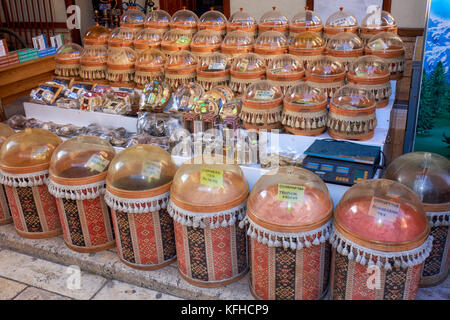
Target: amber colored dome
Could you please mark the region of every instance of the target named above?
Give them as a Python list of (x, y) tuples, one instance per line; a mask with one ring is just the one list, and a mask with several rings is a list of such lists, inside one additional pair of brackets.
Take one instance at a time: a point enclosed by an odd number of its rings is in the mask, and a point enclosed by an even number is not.
[(1, 123), (0, 124), (0, 147), (8, 137), (16, 133), (12, 128), (5, 124)]
[(0, 166), (3, 170), (8, 171), (8, 169), (36, 167), (40, 167), (49, 163), (53, 152), (62, 141), (57, 135), (47, 130), (26, 128), (26, 129), (7, 138), (4, 142), (0, 150)]
[(392, 161), (386, 170), (384, 174), (385, 179), (393, 180), (403, 184), (413, 190), (424, 204), (441, 204), (450, 203), (450, 161), (446, 158), (440, 155), (426, 152), (413, 152), (401, 156)]
[(86, 31), (84, 37), (84, 44), (106, 44), (111, 32), (108, 28), (101, 26), (97, 24)]
[(293, 38), (290, 44), (291, 47), (298, 49), (310, 49), (323, 48), (324, 46), (324, 41), (322, 37), (318, 33), (314, 32), (307, 31), (299, 34)]

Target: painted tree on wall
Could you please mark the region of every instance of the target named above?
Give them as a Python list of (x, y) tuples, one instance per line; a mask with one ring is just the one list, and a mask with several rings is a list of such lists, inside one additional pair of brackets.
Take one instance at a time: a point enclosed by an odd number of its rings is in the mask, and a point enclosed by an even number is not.
[(447, 78), (444, 67), (441, 61), (439, 61), (434, 69), (431, 73), (430, 77), (431, 85), (435, 102), (433, 105), (433, 114), (438, 115), (444, 111), (448, 108), (448, 91), (449, 85), (447, 81)]
[(417, 121), (417, 134), (424, 135), (428, 133), (428, 130), (432, 129), (434, 125), (434, 92), (431, 82), (425, 70), (423, 70), (422, 83), (420, 98), (420, 106)]

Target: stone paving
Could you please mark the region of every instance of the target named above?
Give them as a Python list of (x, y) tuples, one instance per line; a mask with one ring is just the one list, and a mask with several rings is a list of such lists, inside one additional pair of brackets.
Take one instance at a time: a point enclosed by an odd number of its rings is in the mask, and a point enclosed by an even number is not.
[[(89, 254), (77, 253), (67, 248), (61, 236), (48, 239), (25, 239), (16, 234), (13, 225), (0, 226), (0, 300), (57, 300), (61, 299), (106, 300), (145, 300), (201, 299), (248, 300), (253, 300), (248, 288), (248, 275), (243, 279), (230, 285), (218, 288), (201, 288), (193, 286), (183, 280), (177, 271), (175, 263), (159, 270), (153, 271), (141, 271), (130, 268), (119, 261), (115, 249)], [(417, 299), (431, 299), (450, 300), (450, 277), (442, 284), (433, 288), (419, 289)]]

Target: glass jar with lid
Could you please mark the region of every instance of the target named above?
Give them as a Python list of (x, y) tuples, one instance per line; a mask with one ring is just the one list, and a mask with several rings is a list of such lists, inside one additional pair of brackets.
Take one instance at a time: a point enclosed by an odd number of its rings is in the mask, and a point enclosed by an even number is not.
[(211, 10), (204, 13), (199, 19), (199, 30), (205, 30), (203, 29), (209, 30), (221, 36), (225, 36), (226, 33), (227, 19), (224, 14), (219, 11), (215, 10), (211, 6)]
[(201, 57), (210, 54), (210, 53), (220, 51), (222, 40), (222, 36), (208, 29), (203, 29), (205, 30), (201, 30), (194, 35), (190, 44), (190, 51), (197, 57)]
[(108, 69), (106, 78), (113, 84), (123, 86), (134, 87), (134, 81), (135, 65), (137, 57), (136, 52), (132, 49), (127, 47), (117, 48), (118, 49), (108, 51), (108, 59), (107, 63)]
[[(0, 184), (0, 199), (1, 203), (0, 208), (0, 226), (8, 224), (12, 222), (12, 218), (11, 213), (8, 206), (6, 198), (6, 191), (4, 186)], [(0, 147), (8, 137), (14, 134), (15, 134), (15, 132), (12, 128), (5, 124), (1, 123), (0, 124)]]
[(173, 91), (177, 89), (180, 85), (195, 81), (196, 76), (197, 58), (188, 51), (184, 50), (182, 51), (178, 51), (170, 55), (166, 60), (164, 69), (165, 73), (165, 77), (170, 86)]
[(271, 10), (263, 14), (260, 19), (258, 26), (259, 34), (267, 31), (277, 31), (283, 33), (287, 38), (289, 31), (289, 19), (274, 6)]
[(85, 49), (90, 46), (107, 46), (108, 39), (111, 31), (107, 28), (96, 23), (93, 27), (89, 28), (85, 33), (83, 41), (84, 47)]
[(357, 87), (371, 92), (375, 100), (377, 108), (382, 108), (387, 106), (392, 92), (389, 77), (390, 73), (387, 64), (381, 59), (375, 56), (367, 55), (368, 56), (363, 56), (357, 59), (350, 65), (348, 74), (347, 75), (348, 82), (353, 84)]
[(158, 32), (154, 31), (154, 29), (146, 28), (138, 32), (135, 37), (134, 42), (134, 48), (136, 52), (136, 53), (140, 53), (142, 51), (146, 49), (159, 49), (162, 41), (162, 34)]
[(3, 143), (0, 150), (0, 172), (2, 176), (2, 183), (5, 187), (11, 213), (17, 212), (13, 216), (14, 225), (18, 234), (23, 237), (36, 239), (53, 237), (62, 233), (61, 225), (58, 214), (56, 200), (48, 191), (46, 183), (48, 178), (50, 161), (53, 152), (62, 141), (58, 136), (48, 130), (27, 128), (22, 131), (9, 136)]
[(170, 26), (171, 29), (180, 29), (191, 35), (195, 34), (198, 30), (198, 21), (199, 21), (198, 17), (195, 13), (191, 11), (186, 9), (186, 7), (183, 7), (183, 9), (177, 11), (173, 14)]
[(249, 53), (247, 54), (243, 54), (238, 56), (233, 60), (230, 71), (230, 87), (234, 92), (243, 94), (247, 87), (251, 84), (259, 81), (265, 79), (266, 71), (266, 65), (263, 57), (257, 54), (253, 53)]
[(247, 89), (242, 99), (242, 109), (240, 115), (243, 125), (245, 129), (265, 129), (269, 131), (273, 129), (278, 129), (282, 128), (281, 121), (281, 117), (283, 105), (283, 94), (280, 88), (272, 83), (270, 80), (261, 80), (250, 85)]
[(145, 28), (153, 29), (156, 32), (161, 34), (161, 35), (168, 31), (170, 28), (171, 17), (169, 13), (163, 10), (155, 8), (156, 9), (152, 10), (147, 14), (144, 25)]
[(287, 39), (282, 32), (274, 31), (267, 31), (260, 34), (256, 40), (254, 46), (254, 52), (263, 56), (267, 64), (274, 58), (278, 55), (283, 54), (288, 52), (288, 48), (289, 44)]
[(56, 64), (55, 69), (55, 74), (59, 76), (66, 77), (78, 77), (80, 70), (80, 59), (83, 53), (83, 49), (80, 45), (73, 43), (67, 43), (59, 48), (56, 53), (55, 60)]
[(318, 89), (311, 87), (305, 83), (301, 83), (290, 88), (285, 95), (283, 104), (282, 123), (286, 131), (297, 135), (316, 136), (321, 134), (326, 131), (328, 110), (327, 112), (328, 99), (326, 95)]
[(343, 32), (335, 35), (329, 38), (326, 47), (325, 51), (327, 55), (332, 57), (339, 61), (345, 68), (347, 72), (349, 65), (359, 57), (363, 55), (364, 48), (363, 43), (359, 37), (355, 34), (347, 32)]
[[(174, 177), (170, 193), (170, 199), (168, 210), (174, 221), (176, 238), (181, 241), (176, 241), (178, 265), (178, 269), (183, 278), (192, 284), (199, 286), (215, 287), (225, 285), (238, 280), (244, 276), (248, 270), (246, 243), (246, 230), (238, 227), (240, 220), (244, 219), (249, 187), (240, 166), (228, 164), (230, 160), (220, 156), (205, 156), (194, 158), (180, 166)], [(204, 256), (205, 263), (207, 277), (194, 271), (195, 267), (185, 263), (196, 250), (192, 241), (194, 237), (198, 239), (197, 244), (211, 249), (211, 257)], [(233, 263), (226, 260), (211, 258), (219, 254), (228, 256)], [(214, 245), (219, 239), (232, 244), (224, 247)], [(224, 270), (221, 272), (208, 272), (208, 270)]]
[(112, 30), (108, 40), (108, 49), (115, 49), (123, 47), (126, 47), (133, 48), (135, 35), (136, 32), (129, 28), (123, 27), (119, 27)]
[(268, 65), (266, 73), (267, 79), (272, 81), (273, 83), (281, 88), (283, 95), (291, 87), (302, 82), (305, 72), (302, 61), (295, 56), (290, 54), (282, 54), (273, 59)]
[(329, 135), (334, 139), (343, 139), (363, 141), (371, 139), (374, 135), (374, 131), (377, 125), (376, 110), (375, 102), (370, 92), (356, 87), (350, 84), (343, 87), (336, 91), (330, 101), (327, 127)]
[(189, 50), (190, 44), (192, 40), (192, 35), (188, 33), (184, 30), (176, 29), (172, 29), (165, 33), (162, 38), (161, 47), (161, 51), (167, 55), (169, 55), (181, 50)]
[(346, 72), (345, 69), (341, 63), (335, 59), (327, 56), (324, 56), (319, 59), (310, 63), (308, 67), (305, 72), (307, 83), (312, 87), (317, 88), (321, 90), (326, 94), (328, 98), (332, 97), (335, 91), (345, 85)]
[(239, 30), (244, 31), (250, 34), (254, 38), (256, 38), (258, 24), (255, 18), (241, 8), (231, 15), (228, 21), (227, 28), (228, 33), (232, 31)]
[[(121, 261), (131, 267), (143, 270), (152, 270), (161, 268), (173, 262), (176, 258), (175, 241), (172, 221), (166, 209), (169, 198), (169, 192), (177, 167), (173, 162), (169, 153), (159, 147), (151, 145), (136, 145), (125, 150), (118, 154), (112, 161), (107, 175), (105, 200), (111, 210), (118, 252)], [(119, 240), (128, 237), (131, 233), (137, 236), (129, 238), (129, 248), (125, 242)], [(146, 243), (145, 247), (142, 243)]]
[(253, 51), (254, 38), (246, 32), (240, 30), (236, 30), (228, 33), (223, 40), (221, 46), (221, 52), (227, 55), (231, 58), (233, 58), (241, 54), (248, 53)]
[(376, 34), (383, 32), (391, 32), (397, 35), (398, 28), (397, 24), (393, 16), (389, 12), (382, 10), (381, 15), (379, 20), (376, 19), (372, 13), (368, 14), (362, 21), (359, 29), (360, 31), (360, 36), (365, 44), (366, 44), (371, 37)]
[(321, 34), (323, 29), (323, 23), (321, 17), (315, 12), (311, 10), (307, 7), (305, 7), (305, 10), (300, 12), (295, 15), (290, 22), (289, 28), (290, 34), (291, 39), (295, 37), (300, 33), (307, 32), (313, 32)]
[(80, 60), (80, 77), (84, 80), (95, 81), (102, 80), (106, 79), (107, 65), (108, 55), (108, 51), (107, 47), (103, 46), (89, 46), (85, 48)]
[(322, 57), (325, 50), (325, 44), (323, 39), (320, 34), (315, 32), (309, 31), (299, 33), (291, 38), (289, 49), (289, 53), (294, 55), (298, 57), (303, 63), (306, 69), (312, 61), (316, 61)]
[[(327, 282), (321, 275), (322, 270), (328, 270), (330, 262), (329, 255), (321, 255), (320, 252), (326, 252), (329, 248), (328, 239), (332, 229), (332, 220), (333, 204), (325, 183), (315, 174), (305, 169), (293, 167), (280, 167), (262, 176), (253, 187), (247, 202), (247, 217), (242, 224), (248, 224), (248, 230), (251, 254), (250, 262), (252, 275), (250, 282), (250, 290), (257, 299), (281, 299), (314, 300), (322, 298), (327, 293)], [(277, 295), (282, 285), (276, 282), (273, 286), (268, 285), (270, 277), (277, 278), (280, 272), (292, 274), (292, 281), (282, 287), (287, 291), (286, 295)], [(264, 268), (265, 261), (271, 261), (275, 264), (281, 263), (287, 259), (292, 262), (281, 271), (276, 268)], [(302, 257), (308, 257), (308, 264), (314, 262), (314, 268), (308, 268), (302, 267), (304, 263)]]
[[(331, 273), (331, 290), (330, 295), (332, 299), (396, 300), (414, 300), (418, 289), (423, 261), (429, 256), (432, 245), (432, 239), (429, 235), (430, 229), (423, 207), (418, 197), (412, 190), (397, 182), (384, 179), (360, 181), (345, 192), (335, 210), (334, 217), (334, 229), (329, 241), (333, 245)], [(366, 282), (368, 272), (375, 269), (383, 280), (376, 290), (370, 290), (357, 284)], [(346, 277), (351, 277), (352, 282), (345, 281)], [(344, 292), (352, 292), (351, 297), (347, 296)], [(390, 285), (394, 280), (396, 284), (394, 287)], [(410, 277), (406, 274), (415, 275)]]
[(399, 80), (403, 75), (405, 67), (405, 47), (403, 42), (401, 38), (397, 35), (393, 33), (389, 32), (383, 32), (377, 34), (370, 38), (365, 48), (365, 54), (370, 55), (374, 55), (384, 60), (388, 65), (390, 73), (390, 80)]
[(131, 29), (133, 33), (136, 33), (140, 31), (144, 26), (145, 19), (146, 17), (144, 13), (136, 6), (129, 6), (126, 11), (125, 11), (121, 17), (120, 21), (120, 25), (121, 27), (125, 27)]
[(441, 252), (442, 254), (430, 257), (425, 260), (421, 275), (421, 280), (420, 285), (424, 287), (434, 286), (445, 280), (448, 275), (448, 248), (447, 244), (449, 240), (450, 222), (450, 161), (446, 158), (437, 154), (426, 152), (411, 152), (403, 155), (393, 160), (384, 173), (384, 178), (402, 183), (416, 193), (423, 205), (429, 223), (431, 228), (431, 234), (434, 238), (432, 252)]
[[(106, 140), (93, 136), (78, 136), (62, 143), (55, 149), (50, 162), (48, 187), (49, 191), (56, 199), (63, 229), (65, 243), (70, 249), (80, 252), (98, 252), (111, 248), (115, 245), (109, 213), (103, 199), (103, 194), (108, 166), (115, 154), (114, 148)], [(79, 229), (79, 223), (87, 227)], [(77, 219), (73, 219), (73, 215), (77, 215)]]
[(138, 88), (142, 88), (147, 82), (155, 80), (162, 81), (164, 77), (164, 65), (166, 61), (166, 56), (160, 50), (154, 49), (147, 49), (139, 53), (135, 65), (135, 71), (134, 82), (137, 84)]
[(324, 38), (326, 42), (329, 38), (339, 33), (346, 32), (357, 34), (358, 30), (358, 21), (355, 15), (349, 12), (345, 11), (343, 7), (340, 7), (338, 11), (329, 16), (325, 23), (324, 30)]
[(217, 85), (228, 85), (230, 76), (229, 77), (230, 69), (230, 62), (228, 56), (219, 52), (215, 52), (200, 58), (197, 68), (197, 80), (204, 89), (208, 91), (213, 87)]

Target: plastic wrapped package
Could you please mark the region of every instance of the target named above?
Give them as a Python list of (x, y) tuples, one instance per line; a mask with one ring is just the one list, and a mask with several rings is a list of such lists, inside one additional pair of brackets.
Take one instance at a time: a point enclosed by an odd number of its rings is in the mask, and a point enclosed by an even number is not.
[(344, 32), (348, 32), (356, 34), (358, 31), (358, 23), (357, 19), (354, 14), (344, 11), (343, 6), (338, 11), (331, 15), (327, 19), (324, 27), (324, 31), (323, 35), (326, 42), (327, 42), (329, 38), (336, 34)]
[(263, 57), (257, 54), (253, 53), (249, 53), (240, 55), (233, 60), (230, 71), (230, 87), (234, 92), (242, 94), (246, 90), (248, 86), (261, 80), (265, 79), (266, 73), (266, 66), (265, 61)]
[(86, 93), (85, 93), (80, 97), (78, 101), (79, 107), (81, 110), (94, 111), (102, 111), (103, 105), (105, 99), (104, 98), (101, 94), (93, 92), (88, 92)]
[(240, 30), (246, 32), (254, 38), (256, 38), (258, 25), (256, 19), (248, 13), (241, 8), (240, 10), (233, 13), (230, 17), (228, 21), (227, 28), (227, 32), (230, 33), (231, 31)]
[(369, 56), (371, 55), (361, 57), (356, 60), (350, 65), (347, 77), (348, 81), (357, 87), (369, 91), (375, 100), (377, 108), (382, 108), (388, 105), (390, 96), (392, 92), (389, 78), (390, 74), (387, 64), (381, 59), (375, 56)]
[(183, 113), (191, 111), (196, 101), (202, 97), (205, 91), (203, 87), (197, 83), (191, 82), (190, 83), (181, 85), (172, 93), (171, 98), (164, 112)]
[(340, 89), (335, 93), (330, 101), (328, 119), (327, 125), (329, 134), (332, 138), (337, 139), (359, 140), (360, 141), (371, 139), (374, 135), (374, 131), (377, 125), (375, 101), (367, 90), (356, 88), (351, 85), (346, 85)]
[(67, 138), (71, 138), (77, 136), (80, 128), (71, 124), (67, 124), (69, 125), (63, 125), (57, 128), (56, 132), (55, 132), (58, 136)]
[(343, 32), (335, 35), (329, 38), (325, 49), (326, 55), (333, 57), (337, 60), (345, 67), (347, 72), (349, 65), (359, 57), (363, 55), (364, 48), (363, 43), (359, 37), (355, 34), (347, 32)]
[(303, 78), (305, 73), (303, 62), (295, 56), (290, 54), (282, 54), (273, 59), (268, 65), (266, 73), (267, 79), (272, 81), (273, 83), (281, 88), (283, 95), (291, 87), (303, 82)]
[(179, 51), (172, 54), (167, 58), (164, 68), (165, 73), (165, 77), (170, 86), (172, 90), (176, 90), (180, 85), (189, 83), (195, 81), (196, 76), (197, 58), (188, 51), (184, 50), (183, 51)]
[(197, 67), (197, 81), (204, 89), (208, 91), (213, 87), (217, 85), (228, 85), (230, 77), (229, 75), (230, 71), (230, 64), (229, 59), (227, 55), (221, 53), (215, 52), (207, 55), (200, 58)]
[(390, 78), (392, 80), (399, 80), (403, 75), (405, 67), (405, 47), (403, 42), (401, 38), (395, 34), (390, 32), (383, 32), (377, 34), (370, 38), (365, 48), (365, 55), (374, 55), (384, 60), (387, 64), (391, 73)]
[(137, 53), (141, 53), (143, 51), (147, 49), (159, 49), (162, 41), (162, 34), (157, 32), (152, 29), (145, 28), (137, 33), (134, 40), (134, 48)]
[(319, 59), (310, 63), (308, 67), (305, 72), (307, 83), (311, 87), (320, 89), (325, 93), (328, 98), (332, 98), (335, 91), (345, 85), (346, 72), (345, 69), (341, 63), (335, 59), (327, 56), (324, 56)]
[(289, 31), (289, 19), (284, 14), (277, 10), (275, 6), (271, 10), (267, 12), (262, 15), (258, 24), (258, 30), (260, 34), (267, 31), (277, 31), (283, 33), (287, 38)]
[(80, 70), (80, 59), (83, 53), (83, 49), (80, 45), (73, 43), (67, 43), (59, 48), (56, 53), (55, 61), (56, 63), (55, 70), (55, 74), (59, 76), (66, 77), (78, 77)]
[(199, 18), (199, 22), (198, 26), (199, 30), (205, 30), (203, 29), (209, 30), (221, 36), (225, 36), (226, 33), (227, 19), (224, 14), (219, 11), (214, 10), (211, 6), (211, 10), (206, 12)]
[(195, 56), (200, 57), (207, 55), (213, 52), (220, 51), (222, 40), (222, 36), (207, 29), (203, 29), (205, 30), (201, 30), (194, 35), (190, 44), (190, 50)]
[(91, 46), (102, 46), (107, 47), (108, 45), (108, 41), (110, 34), (110, 30), (107, 28), (96, 23), (95, 25), (87, 30), (84, 35), (83, 41), (84, 47), (85, 49)]
[(148, 28), (153, 30), (156, 32), (160, 33), (161, 35), (168, 31), (170, 28), (171, 17), (169, 13), (163, 10), (159, 9), (155, 10), (153, 10), (148, 13), (144, 25), (145, 28)]
[(289, 49), (289, 53), (294, 55), (303, 61), (305, 69), (308, 68), (311, 62), (316, 61), (322, 57), (325, 50), (325, 46), (324, 41), (320, 34), (315, 32), (307, 31), (306, 32), (302, 32), (291, 38)]
[(173, 29), (180, 29), (184, 31), (191, 35), (195, 34), (198, 30), (198, 16), (193, 12), (183, 7), (183, 9), (177, 11), (173, 14), (172, 19), (170, 23), (170, 28)]
[(446, 158), (440, 155), (426, 152), (411, 152), (403, 155), (393, 160), (389, 165), (384, 173), (383, 178), (399, 182), (411, 189), (416, 193), (423, 205), (431, 230), (430, 234), (434, 237), (433, 242), (432, 254), (424, 262), (423, 268), (421, 272), (421, 279), (420, 286), (425, 287), (437, 285), (446, 279), (448, 275), (449, 255), (449, 249), (447, 244), (449, 240), (450, 222), (450, 161)]
[(80, 60), (80, 77), (84, 80), (95, 81), (102, 80), (106, 79), (108, 52), (107, 48), (104, 46), (90, 46), (85, 48)]
[(242, 100), (242, 109), (240, 115), (243, 125), (245, 129), (256, 129), (254, 130), (264, 129), (268, 131), (282, 128), (281, 119), (284, 97), (280, 88), (272, 83), (270, 80), (261, 80), (249, 86)]
[(267, 31), (260, 34), (256, 40), (254, 46), (254, 52), (261, 55), (265, 60), (267, 65), (273, 58), (281, 54), (284, 54), (288, 52), (288, 46), (289, 44), (287, 39), (282, 32), (275, 31)]
[(228, 33), (223, 40), (221, 46), (221, 52), (227, 55), (231, 58), (237, 57), (241, 54), (249, 53), (253, 51), (254, 37), (250, 35), (246, 32), (241, 30), (236, 30)]
[(107, 64), (108, 68), (106, 78), (111, 84), (115, 84), (121, 86), (125, 85), (130, 86), (134, 86), (134, 82), (135, 64), (137, 59), (137, 55), (133, 49), (126, 47), (108, 51), (108, 59)]
[(103, 106), (103, 112), (108, 113), (124, 115), (130, 113), (131, 111), (131, 97), (129, 93), (123, 92), (115, 92), (111, 95), (107, 96), (107, 97)]
[(147, 49), (138, 54), (137, 60), (135, 64), (135, 71), (134, 82), (137, 84), (138, 88), (142, 88), (147, 83), (154, 80), (159, 81), (164, 81), (164, 65), (166, 61), (166, 57), (160, 50), (154, 49)]
[(299, 135), (314, 136), (322, 134), (326, 130), (328, 109), (327, 108), (327, 96), (317, 89), (311, 87), (304, 83), (292, 87), (288, 90), (284, 98), (284, 102), (282, 118), (282, 123), (287, 132)]
[(189, 46), (192, 40), (192, 35), (188, 33), (184, 30), (176, 29), (172, 29), (164, 34), (162, 39), (161, 46), (161, 51), (167, 55), (171, 55), (172, 54), (182, 50), (189, 50)]
[[(429, 235), (430, 229), (423, 207), (417, 196), (412, 190), (397, 182), (383, 179), (360, 181), (345, 192), (335, 210), (334, 217), (334, 226), (330, 241), (333, 247), (330, 284), (331, 282), (330, 298), (335, 299), (393, 300), (414, 300), (418, 289), (423, 261), (429, 256), (432, 245), (432, 239)], [(370, 290), (357, 284), (367, 282), (367, 268), (376, 268), (382, 280), (376, 290)], [(352, 278), (351, 282), (346, 281), (347, 276)], [(395, 282), (395, 286), (390, 285)]]
[(360, 32), (360, 36), (365, 44), (366, 44), (371, 37), (376, 34), (383, 32), (391, 32), (397, 35), (398, 28), (397, 24), (393, 16), (389, 12), (382, 10), (381, 15), (379, 20), (371, 13), (364, 17), (359, 28)]
[(299, 34), (305, 32), (313, 32), (317, 33), (321, 35), (323, 28), (323, 23), (321, 17), (317, 13), (313, 11), (308, 9), (308, 7), (305, 7), (305, 10), (298, 13), (291, 19), (289, 27), (290, 35), (291, 39), (295, 37)]
[(166, 83), (155, 80), (147, 83), (142, 91), (141, 96), (140, 94), (139, 110), (145, 112), (150, 112), (161, 113), (169, 102), (171, 95), (171, 89)]
[(63, 97), (56, 99), (55, 105), (62, 108), (75, 109), (80, 109), (80, 103), (78, 99), (74, 99)]
[(21, 130), (25, 128), (25, 125), (27, 121), (27, 119), (25, 116), (18, 114), (11, 116), (5, 123), (10, 127), (13, 129), (17, 130)]

